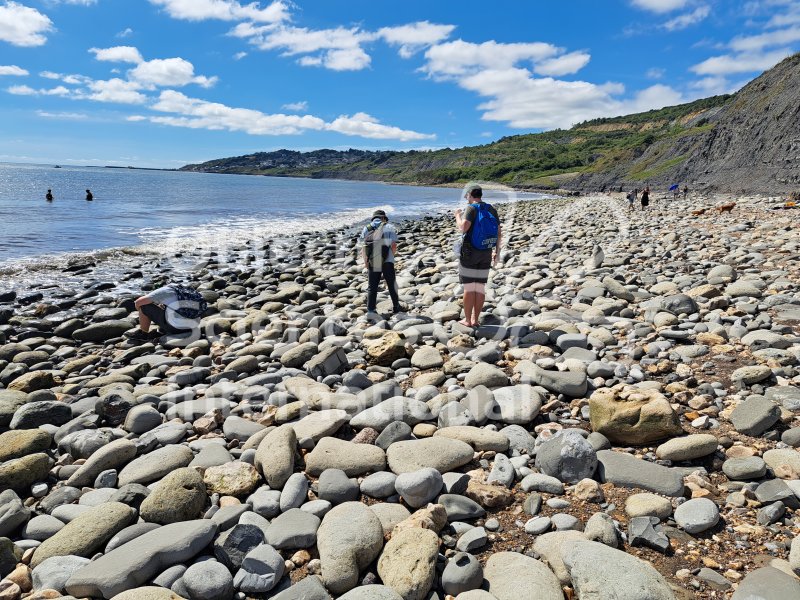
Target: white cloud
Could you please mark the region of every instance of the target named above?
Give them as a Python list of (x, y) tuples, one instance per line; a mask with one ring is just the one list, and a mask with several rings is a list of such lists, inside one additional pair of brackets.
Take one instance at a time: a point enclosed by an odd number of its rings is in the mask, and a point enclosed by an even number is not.
[(342, 115), (326, 126), (326, 129), (340, 133), (374, 139), (389, 139), (403, 141), (407, 141), (427, 139), (434, 139), (436, 135), (429, 135), (401, 129), (397, 127), (384, 125), (369, 114), (361, 112), (350, 116)]
[(588, 53), (582, 52), (573, 52), (564, 55), (542, 61), (535, 66), (535, 72), (540, 75), (549, 76), (562, 76), (575, 73), (579, 71), (589, 63), (591, 57)]
[(632, 0), (632, 4), (639, 8), (657, 13), (664, 13), (676, 10), (681, 9), (688, 4), (689, 0)]
[(96, 4), (97, 0), (61, 0), (63, 3), (68, 4), (86, 6), (90, 6)]
[(734, 38), (730, 43), (730, 47), (734, 50), (741, 52), (758, 51), (768, 47), (789, 45), (800, 41), (800, 26), (766, 32), (762, 34), (750, 36), (742, 36)]
[(399, 46), (399, 55), (404, 58), (409, 58), (422, 49), (447, 39), (455, 28), (454, 25), (433, 24), (428, 21), (422, 21), (404, 25), (380, 28), (376, 34), (390, 45)]
[(46, 88), (36, 89), (26, 85), (18, 85), (7, 88), (7, 92), (16, 95), (43, 96), (60, 96), (64, 97), (72, 94), (71, 90), (63, 86), (57, 86), (54, 88), (44, 89)]
[(691, 70), (699, 75), (720, 76), (731, 74), (757, 72), (769, 69), (793, 53), (790, 49), (779, 49), (768, 52), (746, 52), (712, 57), (696, 65), (692, 66)]
[(748, 83), (748, 79), (731, 82), (728, 78), (721, 76), (709, 76), (697, 80), (691, 84), (691, 88), (697, 91), (698, 97), (707, 97), (712, 95), (731, 94), (736, 92)]
[(685, 29), (706, 19), (712, 11), (708, 5), (703, 5), (691, 12), (681, 15), (669, 20), (662, 25), (663, 28), (669, 31), (676, 31)]
[(665, 76), (666, 72), (665, 69), (661, 68), (653, 67), (646, 71), (645, 75), (648, 79), (652, 79), (656, 80), (661, 79)]
[(232, 0), (149, 0), (152, 4), (163, 7), (172, 18), (193, 21), (200, 21), (213, 19), (227, 21), (242, 21), (247, 20), (262, 23), (278, 23), (289, 18), (289, 3), (281, 1), (275, 1), (263, 8), (256, 2), (244, 5)]
[(298, 102), (283, 104), (282, 109), (295, 112), (299, 112), (304, 111), (308, 109), (308, 101), (300, 101)]
[(247, 133), (253, 135), (290, 135), (302, 133), (307, 130), (336, 132), (346, 135), (377, 139), (408, 141), (434, 138), (434, 136), (383, 124), (377, 119), (365, 113), (357, 113), (351, 116), (342, 115), (329, 123), (318, 117), (311, 115), (268, 114), (256, 110), (230, 107), (222, 104), (189, 97), (182, 93), (174, 90), (163, 90), (157, 101), (150, 108), (156, 111), (170, 114), (170, 116), (153, 116), (137, 115), (128, 119), (134, 121), (146, 120), (158, 124), (196, 129), (221, 130)]
[(130, 37), (134, 32), (132, 28), (129, 27), (119, 32), (114, 36), (122, 39)]
[(65, 112), (52, 112), (37, 110), (36, 113), (39, 116), (45, 118), (61, 120), (84, 120), (88, 119), (88, 115), (83, 113)]
[(206, 88), (211, 87), (218, 81), (216, 77), (195, 76), (193, 64), (181, 58), (170, 58), (168, 59), (155, 59), (140, 63), (128, 73), (129, 78), (147, 88), (152, 89), (157, 86), (163, 87), (172, 86), (182, 86), (194, 83)]
[(88, 87), (90, 91), (85, 97), (88, 99), (100, 102), (118, 103), (125, 104), (143, 104), (147, 102), (148, 98), (139, 91), (142, 87), (137, 83), (116, 78), (108, 80), (100, 80), (89, 83)]
[(136, 47), (128, 46), (117, 46), (103, 49), (97, 48), (90, 48), (89, 52), (95, 54), (96, 59), (100, 61), (113, 62), (121, 62), (137, 64), (142, 63), (144, 60), (140, 52)]
[(512, 68), (519, 61), (528, 61), (537, 62), (552, 58), (560, 54), (562, 50), (550, 44), (541, 42), (525, 43), (499, 43), (493, 40), (478, 44), (460, 40), (434, 45), (425, 52), (426, 64), (420, 69), (435, 78), (453, 78), (479, 72), (485, 69), (499, 70)]
[(237, 61), (242, 59), (248, 55), (248, 53), (243, 51), (240, 51), (233, 55), (234, 60), (238, 60)]
[(8, 65), (6, 66), (0, 65), (0, 76), (26, 76), (30, 73), (28, 71), (15, 65)]
[(46, 34), (54, 30), (53, 24), (50, 18), (33, 8), (25, 6), (13, 1), (7, 1), (0, 9), (0, 41), (4, 41), (16, 46), (27, 47), (43, 46), (47, 41)]
[(381, 28), (376, 31), (369, 31), (356, 27), (338, 27), (323, 29), (312, 29), (279, 24), (258, 25), (252, 22), (239, 23), (228, 34), (243, 39), (262, 50), (280, 50), (284, 56), (299, 56), (297, 62), (302, 66), (319, 66), (334, 70), (361, 70), (370, 66), (372, 59), (364, 48), (365, 44), (381, 40), (390, 45), (399, 47), (400, 56), (407, 58), (427, 47), (447, 38), (456, 26), (435, 24), (427, 20), (403, 25)]
[(78, 85), (85, 84), (92, 81), (91, 79), (82, 75), (72, 74), (64, 74), (47, 71), (43, 71), (38, 74), (43, 78), (55, 80), (59, 80), (71, 85)]

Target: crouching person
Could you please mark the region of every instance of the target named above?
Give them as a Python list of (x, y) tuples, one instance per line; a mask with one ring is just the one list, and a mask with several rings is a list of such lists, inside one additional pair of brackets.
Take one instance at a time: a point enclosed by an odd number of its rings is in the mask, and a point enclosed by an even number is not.
[[(207, 308), (207, 303), (200, 293), (191, 288), (176, 284), (171, 284), (159, 288), (135, 300), (135, 306), (138, 312), (139, 320), (139, 328), (131, 335), (129, 339), (140, 341), (152, 340), (162, 336), (169, 336), (183, 339), (188, 342), (199, 338), (199, 327), (200, 321)], [(153, 324), (158, 327), (158, 332), (150, 331)]]

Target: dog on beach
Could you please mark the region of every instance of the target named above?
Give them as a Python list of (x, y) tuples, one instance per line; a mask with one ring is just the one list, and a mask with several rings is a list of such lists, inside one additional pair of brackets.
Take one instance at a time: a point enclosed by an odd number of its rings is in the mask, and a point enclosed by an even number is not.
[(717, 207), (720, 214), (726, 212), (732, 212), (733, 209), (736, 205), (736, 203), (729, 203), (727, 204), (721, 205)]
[(708, 209), (704, 208), (702, 209), (700, 209), (692, 211), (691, 214), (694, 216), (698, 216), (703, 215), (706, 211)]

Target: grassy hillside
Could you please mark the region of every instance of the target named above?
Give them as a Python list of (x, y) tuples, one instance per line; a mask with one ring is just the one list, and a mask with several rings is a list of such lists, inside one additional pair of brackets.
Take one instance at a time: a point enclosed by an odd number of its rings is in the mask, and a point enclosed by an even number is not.
[(424, 184), (451, 184), (477, 180), (499, 182), (522, 188), (554, 188), (567, 186), (571, 179), (591, 177), (593, 173), (616, 172), (619, 178), (630, 181), (647, 181), (686, 161), (688, 153), (675, 153), (672, 148), (689, 148), (696, 137), (708, 134), (715, 127), (713, 117), (731, 96), (716, 96), (686, 104), (622, 117), (596, 119), (582, 123), (570, 129), (505, 137), (487, 145), (430, 151), (386, 152), (321, 150), (308, 153), (281, 151), (220, 159), (197, 165), (187, 165), (183, 170), (208, 172), (369, 180)]

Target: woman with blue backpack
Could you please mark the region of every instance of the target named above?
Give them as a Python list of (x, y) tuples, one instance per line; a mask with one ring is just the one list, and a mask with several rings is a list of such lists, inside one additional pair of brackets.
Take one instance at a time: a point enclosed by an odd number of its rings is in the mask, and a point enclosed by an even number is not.
[(459, 209), (455, 211), (456, 226), (463, 235), (459, 259), (459, 277), (464, 289), (463, 299), (465, 318), (459, 323), (468, 327), (477, 327), (485, 299), (485, 287), (491, 267), (498, 261), (501, 245), (501, 229), (499, 216), (495, 208), (482, 201), (482, 187), (472, 184), (465, 195), (468, 205), (465, 211)]

